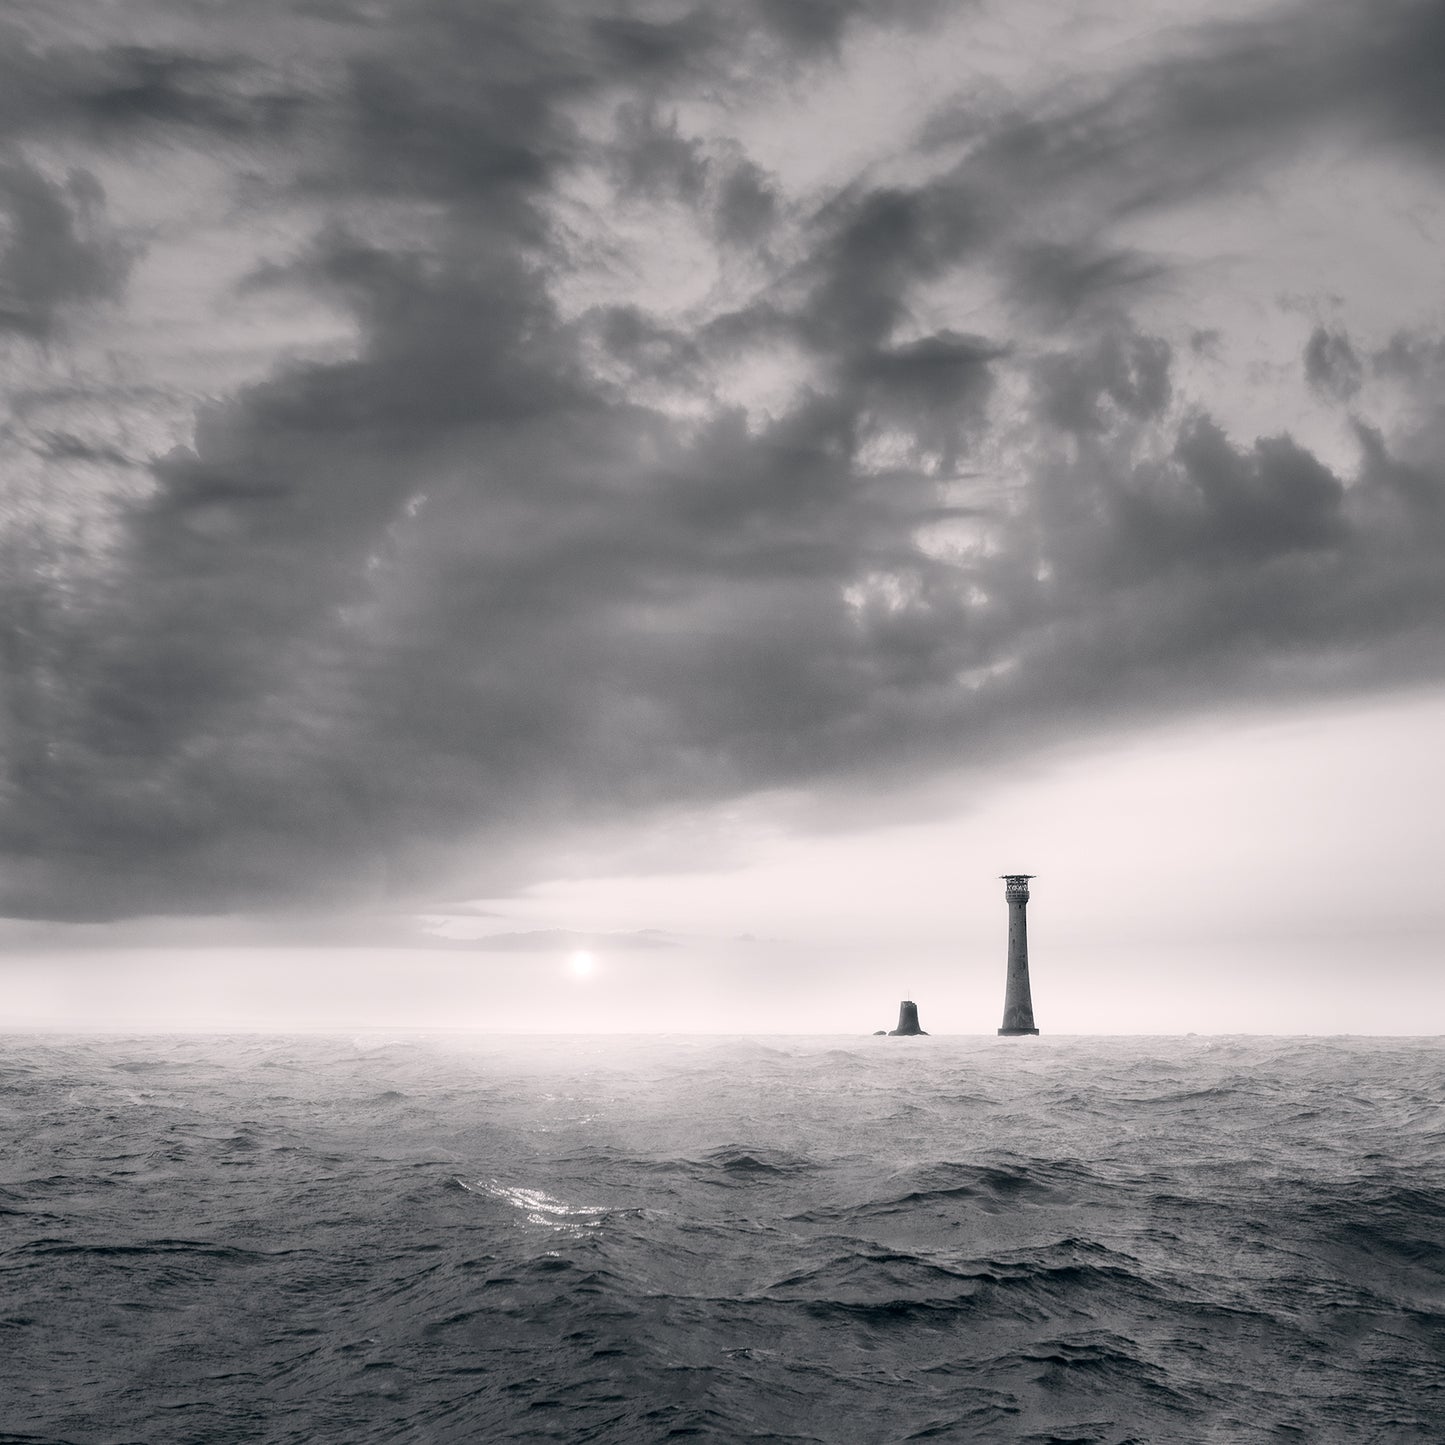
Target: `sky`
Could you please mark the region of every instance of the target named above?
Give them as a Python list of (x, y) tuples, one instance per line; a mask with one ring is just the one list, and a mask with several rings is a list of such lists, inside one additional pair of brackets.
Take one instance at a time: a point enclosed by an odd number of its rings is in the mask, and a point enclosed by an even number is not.
[(0, 1028), (424, 1028), (871, 1033), (911, 997), (933, 1033), (992, 1033), (1001, 1015), (1006, 925), (1000, 873), (1028, 871), (1035, 1012), (1043, 1032), (1444, 1033), (1445, 446), (1445, 6), (1397, 0), (1056, 5), (1038, 0), (590, 0), (250, 0), (10, 1), (0, 31)]

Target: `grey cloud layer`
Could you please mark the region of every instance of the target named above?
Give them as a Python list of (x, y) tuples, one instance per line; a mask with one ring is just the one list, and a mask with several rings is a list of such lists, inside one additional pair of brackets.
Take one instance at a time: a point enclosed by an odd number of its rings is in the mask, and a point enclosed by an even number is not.
[[(852, 776), (926, 769), (1053, 730), (1107, 725), (1164, 702), (1440, 675), (1445, 539), (1438, 460), (1440, 353), (1419, 339), (1373, 359), (1322, 331), (1299, 360), (1313, 387), (1346, 405), (1366, 372), (1390, 376), (1418, 402), (1407, 435), (1361, 425), (1359, 475), (1344, 478), (1286, 435), (1234, 442), (1213, 418), (1177, 403), (1171, 346), (1128, 322), (1127, 300), (1161, 265), (1099, 239), (1115, 215), (1226, 182), (1330, 110), (1292, 69), (1265, 86), (1257, 49), (1232, 30), (1197, 60), (1147, 68), (1113, 93), (1035, 116), (968, 117), (981, 142), (933, 181), (852, 185), (816, 203), (793, 199), (741, 148), (686, 137), (669, 109), (685, 96), (807, 72), (878, 8), (770, 2), (649, 13), (435, 3), (336, 21), (339, 57), (299, 80), (274, 57), (26, 42), (2, 116), (16, 138), (100, 135), (107, 146), (232, 144), (245, 132), (251, 196), (307, 200), (326, 216), (303, 254), (276, 258), (249, 285), (325, 296), (353, 316), (361, 341), (352, 360), (282, 364), (267, 380), (201, 409), (193, 448), (151, 459), (152, 489), (121, 507), (113, 545), (61, 569), (53, 537), (27, 519), (6, 544), (4, 660), (9, 688), (1, 904), (18, 917), (95, 918), (420, 894), (466, 839), (480, 886), (526, 875), (536, 842), (569, 825), (779, 786), (845, 786)], [(643, 301), (563, 313), (553, 285), (578, 259), (549, 205), (568, 174), (598, 165), (620, 195), (692, 208), (702, 243), (757, 252), (780, 226), (792, 236), (744, 300), (703, 316), (655, 315)], [(1418, 56), (1441, 39), (1434, 8), (1336, 10), (1309, 51), (1337, 82), (1340, 112), (1416, 153), (1439, 149), (1442, 112)], [(70, 305), (116, 296), (125, 272), (105, 239), (103, 200), (82, 180), (54, 183), (17, 160), (0, 200), (17, 217), (0, 276), (29, 275), (34, 332)], [(913, 296), (964, 263), (989, 269), (1025, 335), (1045, 317), (1053, 344), (911, 327)], [(716, 400), (716, 368), (780, 348), (806, 358), (810, 383), (771, 417)], [(1019, 472), (969, 499), (952, 479), (995, 456), (1007, 432)], [(1043, 187), (1091, 197), (1069, 231), (1028, 201)], [(413, 240), (389, 240), (365, 218), (382, 203), (411, 217)], [(609, 137), (585, 133), (578, 105), (614, 117)], [(1253, 39), (1282, 53), (1290, 31), (1271, 25)], [(938, 526), (965, 529), (953, 547), (923, 540)], [(649, 398), (658, 386), (691, 401), (681, 410)]]
[(103, 194), (93, 176), (82, 170), (73, 171), (64, 181), (54, 181), (18, 157), (0, 167), (0, 209), (8, 234), (0, 265), (0, 333), (11, 332), (42, 341), (52, 335), (67, 306), (115, 297), (123, 286), (130, 259), (124, 244), (104, 223)]

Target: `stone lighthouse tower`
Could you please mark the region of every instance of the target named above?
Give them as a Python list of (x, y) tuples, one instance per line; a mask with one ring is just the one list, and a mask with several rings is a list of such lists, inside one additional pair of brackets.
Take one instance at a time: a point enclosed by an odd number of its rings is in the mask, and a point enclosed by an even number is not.
[(1000, 1036), (1036, 1035), (1040, 1032), (1034, 1023), (1028, 965), (1026, 907), (1030, 896), (1028, 884), (1032, 875), (1003, 875), (1009, 916), (1006, 992), (1002, 1027), (997, 1031)]

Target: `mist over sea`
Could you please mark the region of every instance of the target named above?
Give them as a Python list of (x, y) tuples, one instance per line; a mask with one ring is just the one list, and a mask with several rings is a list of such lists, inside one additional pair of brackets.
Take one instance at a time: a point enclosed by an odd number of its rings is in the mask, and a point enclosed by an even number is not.
[(1445, 1039), (1065, 1038), (760, 1038), (8, 1037), (0, 1059), (0, 1442), (126, 1442), (860, 1441), (1439, 1441), (1445, 1438)]

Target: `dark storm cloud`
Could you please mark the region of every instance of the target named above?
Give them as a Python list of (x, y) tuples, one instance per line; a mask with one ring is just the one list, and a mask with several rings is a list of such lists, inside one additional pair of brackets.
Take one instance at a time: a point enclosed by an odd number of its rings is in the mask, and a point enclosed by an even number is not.
[(744, 158), (727, 172), (720, 186), (715, 215), (718, 237), (722, 241), (739, 247), (757, 243), (764, 237), (774, 221), (779, 205), (776, 188), (763, 169)]
[[(578, 261), (549, 204), (579, 167), (599, 166), (629, 203), (659, 199), (695, 210), (701, 234), (735, 248), (782, 224), (779, 185), (735, 144), (702, 146), (668, 108), (685, 89), (738, 85), (832, 52), (871, 8), (796, 2), (673, 12), (429, 3), (338, 28), (342, 57), (284, 91), (267, 61), (264, 114), (294, 128), (249, 196), (311, 203), (327, 216), (307, 248), (257, 271), (251, 295), (293, 287), (344, 308), (360, 337), (351, 359), (281, 364), (266, 380), (202, 408), (193, 445), (151, 460), (152, 490), (120, 508), (113, 542), (78, 575), (29, 533), (5, 579), (9, 730), (2, 901), (17, 916), (88, 918), (421, 894), (466, 838), (478, 886), (526, 878), (549, 835), (639, 810), (709, 802), (766, 786), (835, 785), (884, 770), (924, 771), (1020, 732), (1107, 725), (1169, 697), (1275, 692), (1438, 671), (1444, 588), (1435, 455), (1363, 430), (1359, 477), (1344, 477), (1287, 436), (1234, 439), (1210, 416), (1176, 407), (1170, 347), (1127, 322), (1127, 300), (1157, 264), (1096, 239), (1110, 216), (1227, 180), (1320, 113), (1275, 29), (1259, 32), (1279, 79), (1234, 30), (1190, 69), (1180, 62), (1046, 115), (987, 118), (981, 144), (933, 180), (848, 185), (801, 219), (802, 248), (728, 312), (665, 318), (634, 302), (561, 313), (552, 284)], [(1416, 147), (1434, 102), (1422, 87), (1386, 98), (1379, 57), (1430, 28), (1403, 6), (1368, 30), (1340, 10), (1310, 43), (1352, 110)], [(1068, 323), (1042, 356), (1001, 338), (915, 324), (917, 288), (975, 263), (998, 274), (1017, 315)], [(117, 126), (234, 129), (236, 109), (184, 108), (195, 73), (176, 57), (148, 68), (104, 50), (85, 74), (141, 76)], [(808, 377), (770, 416), (715, 400), (710, 367), (788, 346), (809, 360)], [(961, 502), (946, 486), (998, 437), (1028, 435), (1009, 499)], [(10, 103), (16, 127), (64, 129), (97, 105), (70, 58), (67, 83)], [(1076, 235), (1036, 234), (1026, 196), (1046, 187), (1090, 199)], [(365, 225), (371, 204), (409, 217), (407, 240)], [(100, 294), (77, 262), (53, 297)], [(1028, 399), (999, 414), (1006, 369), (1028, 383)], [(965, 541), (925, 546), (920, 527), (971, 527)], [(1426, 393), (1439, 373), (1413, 351), (1407, 383)], [(671, 410), (643, 387), (679, 391), (691, 405)]]
[(1346, 334), (1327, 331), (1324, 327), (1317, 327), (1310, 337), (1304, 353), (1305, 371), (1310, 384), (1320, 391), (1342, 401), (1348, 400), (1360, 389), (1363, 368)]
[(704, 359), (703, 350), (696, 338), (686, 331), (659, 323), (656, 319), (636, 306), (616, 306), (598, 309), (589, 319), (594, 323), (598, 340), (610, 357), (623, 364), (634, 377), (660, 381), (666, 379), (689, 381), (700, 376)]
[(63, 180), (53, 180), (20, 159), (0, 160), (0, 304), (0, 331), (9, 330), (37, 339), (48, 337), (69, 305), (111, 298), (119, 293), (132, 257), (107, 223), (103, 191), (92, 174), (75, 169)]
[[(1436, 81), (1445, 58), (1445, 20), (1439, 4), (1406, 0), (1376, 8), (1340, 2), (1196, 29), (1170, 58), (1148, 60), (1109, 84), (1064, 84), (1050, 101), (1033, 110), (995, 110), (971, 97), (939, 114), (922, 132), (922, 145), (939, 153), (966, 143), (967, 156), (939, 179), (905, 193), (877, 192), (860, 202), (864, 209), (886, 205), (890, 217), (871, 228), (869, 250), (906, 269), (903, 285), (965, 258), (987, 259), (999, 272), (1016, 306), (1038, 323), (1056, 326), (1127, 308), (1133, 292), (1168, 278), (1171, 261), (1099, 239), (1110, 223), (1257, 185), (1261, 167), (1328, 139), (1359, 151), (1381, 144), (1436, 165), (1445, 159), (1445, 110)], [(930, 245), (919, 248), (919, 218), (928, 216)]]
[(846, 373), (861, 404), (860, 425), (905, 434), (917, 451), (937, 453), (942, 472), (951, 474), (970, 437), (982, 427), (993, 380), (991, 364), (1004, 354), (1003, 349), (978, 337), (944, 331), (898, 346), (875, 349), (854, 360)]
[(1158, 415), (1170, 401), (1170, 347), (1161, 339), (1144, 336), (1114, 327), (1070, 351), (1048, 354), (1035, 367), (1035, 384), (1041, 417), (1066, 432), (1085, 434), (1108, 430), (1112, 412), (1143, 420)]
[(779, 200), (774, 181), (767, 172), (743, 155), (736, 143), (709, 147), (680, 133), (676, 116), (664, 117), (655, 102), (619, 104), (613, 117), (614, 131), (608, 148), (610, 171), (624, 202), (638, 198), (681, 202), (702, 216), (718, 242), (731, 248), (762, 244), (777, 215)]
[(679, 134), (676, 120), (663, 121), (652, 107), (624, 105), (617, 112), (617, 143), (615, 151), (615, 169), (625, 194), (661, 195), (694, 202), (701, 194), (707, 178), (707, 162), (699, 142), (686, 139)]
[[(1150, 357), (1150, 405), (1097, 407), (1097, 396), (1109, 397), (1112, 365), (1098, 367), (1095, 398), (1078, 380), (1049, 358), (1037, 370), (1036, 406), (1062, 444), (1039, 469), (1012, 547), (987, 563), (1000, 599), (1014, 618), (1007, 643), (1018, 663), (1003, 684), (1015, 707), (1109, 707), (1123, 697), (1166, 708), (1220, 689), (1233, 696), (1277, 696), (1295, 689), (1331, 689), (1438, 676), (1445, 659), (1439, 624), (1445, 604), (1441, 514), (1445, 483), (1436, 452), (1425, 461), (1425, 433), (1411, 436), (1411, 460), (1391, 455), (1379, 434), (1362, 428), (1360, 461), (1348, 477), (1337, 473), (1286, 434), (1232, 441), (1213, 418), (1196, 410), (1155, 414), (1168, 394), (1168, 349), (1134, 337), (1115, 343), (1116, 354)], [(1420, 397), (1430, 397), (1445, 376), (1439, 367), (1417, 378)], [(1138, 455), (1142, 436), (1168, 451)]]
[(49, 432), (41, 435), (38, 439), (37, 451), (46, 458), (56, 460), (89, 462), (111, 468), (131, 468), (139, 465), (134, 459), (112, 446), (98, 445), (69, 433), (61, 432)]
[(850, 192), (824, 208), (814, 222), (816, 241), (803, 274), (812, 282), (802, 310), (802, 331), (818, 349), (829, 355), (869, 350), (883, 344), (908, 316), (908, 295), (917, 284), (944, 274), (983, 242), (988, 221), (965, 179), (954, 175), (941, 182), (909, 189), (893, 186)]
[(1130, 249), (1104, 249), (1089, 240), (1071, 244), (1042, 242), (1017, 246), (1005, 260), (1010, 297), (1023, 311), (1035, 314), (1042, 325), (1055, 328), (1068, 325), (1090, 308), (1113, 306), (1115, 296), (1135, 294), (1165, 273), (1165, 266)]
[(53, 11), (44, 18), (44, 28), (60, 34), (33, 33), (17, 24), (0, 26), (0, 127), (10, 140), (58, 133), (111, 145), (142, 137), (246, 136), (285, 133), (299, 117), (307, 101), (272, 66), (255, 57), (234, 53), (193, 54), (173, 46), (89, 43), (65, 35), (77, 19)]

